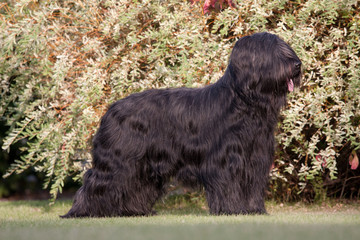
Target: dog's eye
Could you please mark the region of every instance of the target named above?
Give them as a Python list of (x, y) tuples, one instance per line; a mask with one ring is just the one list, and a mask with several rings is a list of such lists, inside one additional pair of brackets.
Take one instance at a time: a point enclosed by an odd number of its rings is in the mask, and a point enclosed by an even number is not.
[(296, 64), (295, 62), (295, 67), (293, 71), (293, 78), (294, 78), (298, 77), (301, 73), (301, 62), (297, 62)]

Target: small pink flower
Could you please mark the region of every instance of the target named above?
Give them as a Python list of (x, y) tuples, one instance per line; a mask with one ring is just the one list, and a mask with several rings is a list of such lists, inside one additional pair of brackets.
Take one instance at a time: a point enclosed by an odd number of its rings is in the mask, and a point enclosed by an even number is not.
[(322, 167), (326, 167), (327, 166), (327, 162), (325, 158), (323, 159), (324, 158), (320, 155), (318, 155), (315, 157), (318, 162), (322, 162), (321, 165)]
[(349, 156), (349, 163), (351, 167), (352, 170), (356, 170), (357, 169), (359, 165), (359, 161), (356, 151), (354, 150)]

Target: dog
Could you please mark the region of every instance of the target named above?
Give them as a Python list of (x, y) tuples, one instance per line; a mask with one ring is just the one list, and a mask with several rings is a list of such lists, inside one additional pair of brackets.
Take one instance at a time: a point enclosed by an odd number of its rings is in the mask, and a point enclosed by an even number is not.
[(84, 174), (83, 185), (76, 193), (72, 208), (63, 218), (84, 217), (146, 216), (153, 214), (152, 208), (154, 204), (165, 192), (167, 184), (173, 177), (188, 185), (200, 184), (204, 188), (210, 213), (215, 215), (246, 214), (266, 214), (264, 199), (270, 171), (273, 162), (275, 145), (274, 136), (281, 108), (285, 106), (287, 93), (293, 91), (295, 87), (300, 85), (302, 72), (301, 67), (302, 63), (292, 48), (276, 35), (268, 33), (258, 33), (238, 39), (232, 51), (227, 68), (223, 76), (213, 84), (200, 88), (153, 89), (133, 94), (112, 104), (102, 119), (98, 130), (94, 138), (92, 154), (93, 158), (92, 167)]

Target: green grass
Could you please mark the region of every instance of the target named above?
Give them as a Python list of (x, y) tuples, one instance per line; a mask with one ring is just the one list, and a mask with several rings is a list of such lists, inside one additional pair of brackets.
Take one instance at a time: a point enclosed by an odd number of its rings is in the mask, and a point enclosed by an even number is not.
[(359, 239), (360, 233), (360, 203), (345, 204), (335, 203), (329, 203), (321, 206), (317, 205), (306, 206), (302, 204), (286, 205), (271, 203), (266, 203), (269, 215), (263, 216), (210, 216), (203, 204), (186, 204), (182, 201), (175, 201), (157, 205), (158, 216), (144, 217), (76, 219), (61, 219), (57, 216), (65, 213), (71, 206), (71, 201), (58, 201), (50, 208), (47, 201), (26, 201), (0, 202), (0, 240), (32, 239), (41, 240), (73, 239), (80, 240), (100, 239), (102, 240), (111, 239), (223, 239), (299, 239), (303, 240), (314, 239), (318, 240), (323, 239), (329, 240), (334, 239)]

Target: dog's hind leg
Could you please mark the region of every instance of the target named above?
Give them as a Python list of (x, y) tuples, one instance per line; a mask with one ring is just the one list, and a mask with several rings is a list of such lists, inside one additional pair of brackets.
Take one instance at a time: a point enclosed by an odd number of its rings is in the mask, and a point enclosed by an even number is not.
[(65, 218), (82, 217), (104, 217), (127, 216), (145, 216), (153, 214), (152, 208), (155, 202), (163, 193), (163, 186), (158, 183), (144, 179), (142, 175), (130, 175), (129, 172), (122, 174), (118, 172), (114, 175), (110, 175), (108, 180), (103, 176), (99, 177), (99, 172), (95, 169), (88, 170), (84, 176), (84, 184), (77, 192), (75, 196), (73, 205), (69, 212), (61, 217)]
[(77, 192), (74, 198), (73, 205), (69, 212), (61, 217), (65, 218), (86, 217), (99, 217), (112, 216), (117, 214), (113, 211), (114, 205), (114, 199), (110, 196), (112, 188), (112, 178), (111, 174), (100, 171), (96, 169), (89, 169), (84, 175), (83, 181), (83, 185)]
[(121, 204), (119, 204), (120, 211), (122, 216), (147, 216), (155, 214), (152, 209), (156, 201), (163, 193), (163, 186), (155, 184), (155, 182), (147, 180), (138, 176), (134, 176), (129, 179), (125, 186), (123, 186), (122, 192), (118, 194), (121, 195)]
[(138, 159), (133, 159), (124, 161), (128, 163), (121, 167), (119, 165), (113, 180), (116, 185), (115, 185), (113, 190), (114, 198), (118, 199), (118, 203), (117, 208), (121, 216), (147, 216), (155, 214), (152, 208), (156, 201), (162, 196), (165, 191), (164, 184), (167, 182), (168, 178), (161, 175), (159, 171), (156, 171), (151, 163), (154, 163), (147, 158), (140, 158)]

